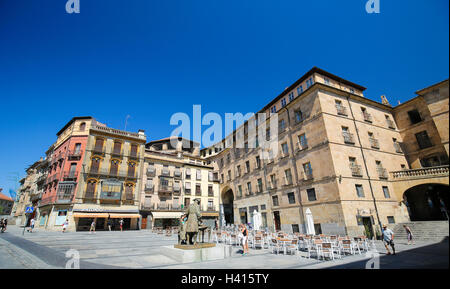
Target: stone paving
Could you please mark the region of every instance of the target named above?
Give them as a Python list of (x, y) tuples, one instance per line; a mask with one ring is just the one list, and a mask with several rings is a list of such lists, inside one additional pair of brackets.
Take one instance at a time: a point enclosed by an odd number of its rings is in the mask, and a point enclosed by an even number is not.
[[(92, 234), (88, 232), (70, 232), (66, 233), (37, 230), (31, 234), (27, 232), (22, 236), (23, 227), (9, 226), (7, 232), (0, 235), (0, 268), (64, 268), (67, 260), (65, 256), (66, 252), (71, 249), (79, 250), (81, 262), (80, 268), (156, 268), (187, 269), (192, 268), (199, 269), (203, 268), (232, 269), (287, 269), (300, 268), (304, 269), (315, 268), (358, 268), (363, 269), (370, 257), (364, 254), (344, 257), (343, 260), (327, 261), (306, 258), (305, 253), (301, 253), (297, 256), (280, 254), (273, 254), (267, 249), (250, 249), (250, 254), (244, 257), (239, 253), (240, 247), (233, 247), (233, 257), (221, 260), (183, 264), (180, 264), (161, 253), (162, 247), (176, 243), (176, 236), (169, 237), (155, 234), (148, 230), (130, 231), (97, 232)], [(424, 243), (419, 243), (414, 246), (409, 246), (398, 240), (396, 246), (398, 252), (397, 256), (386, 256), (384, 247), (380, 241), (375, 242), (377, 249), (380, 253), (380, 268), (448, 268), (448, 241), (440, 244)]]

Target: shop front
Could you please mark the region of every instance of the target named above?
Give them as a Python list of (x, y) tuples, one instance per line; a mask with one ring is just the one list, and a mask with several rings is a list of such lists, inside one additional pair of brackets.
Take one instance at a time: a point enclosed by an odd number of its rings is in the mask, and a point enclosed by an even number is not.
[(123, 230), (135, 230), (139, 229), (138, 224), (141, 216), (137, 213), (99, 212), (79, 212), (74, 212), (73, 216), (76, 224), (76, 231), (89, 231), (92, 222), (95, 220), (96, 226), (96, 230), (102, 231), (103, 230), (109, 230), (108, 224), (111, 224), (111, 230), (120, 230), (120, 220), (123, 220)]
[(171, 227), (178, 227), (179, 225), (179, 220), (183, 213), (181, 212), (152, 212), (153, 226), (153, 227), (157, 228), (161, 228), (165, 229)]

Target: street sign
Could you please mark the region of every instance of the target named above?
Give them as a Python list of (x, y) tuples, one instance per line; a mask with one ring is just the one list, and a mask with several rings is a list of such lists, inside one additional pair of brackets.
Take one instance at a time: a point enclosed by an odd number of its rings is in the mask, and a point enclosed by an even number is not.
[(33, 213), (34, 209), (34, 207), (26, 207), (25, 213)]

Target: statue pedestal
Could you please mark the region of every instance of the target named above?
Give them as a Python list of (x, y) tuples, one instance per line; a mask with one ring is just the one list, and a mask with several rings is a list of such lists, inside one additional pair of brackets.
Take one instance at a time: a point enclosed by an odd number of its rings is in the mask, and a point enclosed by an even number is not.
[(195, 246), (191, 245), (182, 245), (166, 246), (162, 247), (161, 254), (162, 254), (180, 263), (202, 262), (203, 261), (219, 260), (227, 258), (231, 256), (232, 248), (228, 245), (217, 244), (211, 243), (200, 243)]

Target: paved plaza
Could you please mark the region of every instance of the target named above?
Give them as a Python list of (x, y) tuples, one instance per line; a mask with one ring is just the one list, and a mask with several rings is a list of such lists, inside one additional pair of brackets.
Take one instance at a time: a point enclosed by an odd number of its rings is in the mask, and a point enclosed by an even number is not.
[[(324, 261), (313, 258), (309, 259), (302, 252), (298, 255), (273, 254), (269, 249), (251, 249), (249, 255), (243, 256), (239, 253), (240, 247), (233, 246), (232, 257), (221, 260), (181, 264), (163, 254), (164, 246), (169, 246), (176, 243), (176, 236), (169, 237), (155, 234), (148, 230), (130, 231), (97, 232), (93, 234), (86, 232), (52, 232), (40, 230), (22, 235), (23, 228), (16, 226), (9, 226), (7, 232), (0, 235), (0, 268), (65, 268), (67, 261), (66, 252), (70, 250), (78, 250), (80, 257), (80, 268), (128, 268), (191, 269), (295, 269), (342, 268), (365, 269), (367, 261), (372, 257), (365, 254), (344, 257), (342, 260)], [(397, 240), (396, 246), (398, 254), (394, 256), (386, 256), (384, 247), (380, 241), (376, 241), (376, 246), (380, 256), (380, 269), (403, 268), (448, 268), (448, 240), (439, 243), (423, 242), (408, 246), (403, 240)]]

